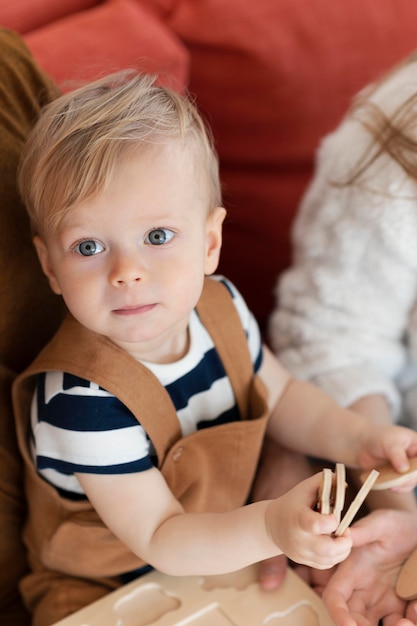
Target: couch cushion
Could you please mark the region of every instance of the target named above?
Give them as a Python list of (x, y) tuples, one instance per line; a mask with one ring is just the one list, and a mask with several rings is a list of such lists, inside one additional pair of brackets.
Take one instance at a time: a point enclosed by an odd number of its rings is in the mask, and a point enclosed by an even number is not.
[(61, 18), (66, 15), (89, 8), (99, 3), (102, 0), (5, 0), (0, 0), (0, 24), (4, 27), (14, 30), (19, 33), (22, 34), (56, 20)]
[(161, 82), (181, 91), (188, 80), (188, 55), (184, 47), (175, 35), (154, 15), (134, 0), (111, 0), (86, 11), (76, 13), (30, 33), (25, 36), (26, 42), (39, 63), (55, 80), (63, 90), (73, 87), (72, 81), (83, 81), (93, 79), (103, 74), (134, 66), (142, 71), (159, 74)]

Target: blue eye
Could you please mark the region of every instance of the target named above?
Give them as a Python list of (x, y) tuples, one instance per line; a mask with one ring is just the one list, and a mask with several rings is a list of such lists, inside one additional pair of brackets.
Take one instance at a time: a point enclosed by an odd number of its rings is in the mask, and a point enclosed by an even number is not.
[(150, 243), (152, 245), (161, 245), (166, 243), (170, 241), (174, 236), (174, 232), (169, 229), (163, 228), (156, 228), (149, 232), (145, 240), (146, 243)]
[(104, 246), (98, 242), (93, 240), (85, 240), (80, 242), (75, 246), (74, 250), (79, 254), (83, 256), (92, 256), (98, 254), (104, 250)]

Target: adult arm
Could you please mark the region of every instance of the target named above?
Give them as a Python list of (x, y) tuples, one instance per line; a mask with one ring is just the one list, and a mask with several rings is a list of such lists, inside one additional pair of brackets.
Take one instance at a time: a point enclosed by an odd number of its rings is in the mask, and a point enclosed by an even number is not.
[[(324, 140), (318, 154), (315, 176), (301, 205), (293, 233), (294, 261), (292, 267), (280, 278), (277, 288), (277, 306), (271, 319), (271, 340), (274, 350), (288, 369), (298, 377), (315, 383), (335, 398), (342, 406), (350, 406), (360, 398), (369, 395), (381, 395), (386, 399), (392, 416), (398, 416), (400, 400), (395, 380), (406, 364), (407, 357), (404, 341), (407, 325), (417, 329), (415, 306), (417, 289), (417, 237), (416, 184), (393, 159), (385, 154), (377, 159), (360, 179), (351, 185), (344, 185), (371, 144), (371, 136), (355, 115), (351, 113), (335, 132)], [(407, 66), (373, 94), (371, 99), (389, 115), (397, 104), (416, 88), (417, 72), (415, 63)]]

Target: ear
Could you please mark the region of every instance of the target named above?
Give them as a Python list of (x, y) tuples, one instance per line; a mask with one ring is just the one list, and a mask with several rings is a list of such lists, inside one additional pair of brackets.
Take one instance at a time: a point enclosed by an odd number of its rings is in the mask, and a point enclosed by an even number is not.
[(42, 239), (37, 235), (33, 239), (33, 241), (41, 266), (44, 273), (48, 279), (51, 288), (53, 292), (59, 295), (62, 293), (60, 289), (59, 285), (54, 272), (52, 266), (48, 250), (46, 245)]
[(205, 273), (207, 275), (214, 273), (218, 266), (222, 241), (222, 225), (226, 215), (226, 210), (222, 207), (215, 207), (208, 215), (206, 227), (206, 250)]

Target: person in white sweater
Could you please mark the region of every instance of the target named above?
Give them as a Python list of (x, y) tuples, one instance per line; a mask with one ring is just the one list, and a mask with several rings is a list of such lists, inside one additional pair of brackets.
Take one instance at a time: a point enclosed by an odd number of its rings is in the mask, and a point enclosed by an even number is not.
[[(335, 131), (324, 139), (318, 150), (315, 175), (304, 197), (294, 224), (293, 243), (294, 256), (292, 266), (279, 278), (276, 290), (276, 308), (270, 320), (270, 343), (282, 362), (297, 377), (312, 382), (334, 397), (342, 405), (363, 413), (376, 423), (399, 422), (417, 429), (417, 54), (358, 95), (346, 117)], [(372, 508), (393, 509), (374, 512), (360, 521), (352, 535), (358, 546), (328, 582), (324, 595), (336, 626), (375, 625), (384, 617), (384, 626), (415, 624), (417, 615), (411, 603), (408, 607), (395, 596), (394, 583), (403, 560), (417, 543), (417, 510), (415, 496), (382, 492), (370, 502)], [(409, 619), (399, 619), (405, 613)]]

